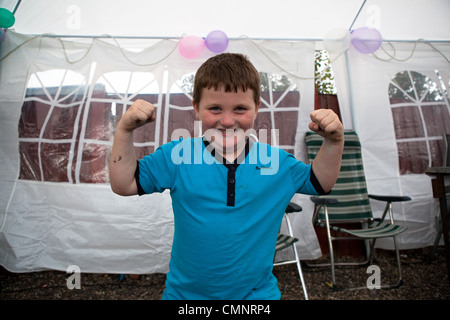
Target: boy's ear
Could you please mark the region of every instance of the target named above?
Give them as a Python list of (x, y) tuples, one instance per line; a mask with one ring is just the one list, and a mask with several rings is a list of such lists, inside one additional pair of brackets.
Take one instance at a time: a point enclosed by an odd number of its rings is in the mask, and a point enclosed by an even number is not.
[(255, 115), (255, 119), (256, 117), (260, 107), (261, 101), (260, 99), (257, 105), (256, 104)]
[(192, 103), (195, 114), (196, 120), (200, 120), (199, 117), (199, 111), (197, 106), (194, 101), (193, 99), (192, 102)]

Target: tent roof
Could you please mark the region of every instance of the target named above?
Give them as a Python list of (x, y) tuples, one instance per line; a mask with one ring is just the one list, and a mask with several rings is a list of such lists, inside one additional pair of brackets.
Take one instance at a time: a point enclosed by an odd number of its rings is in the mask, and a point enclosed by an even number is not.
[(231, 38), (245, 35), (252, 38), (299, 39), (322, 39), (331, 30), (338, 28), (354, 29), (366, 26), (377, 27), (385, 40), (416, 40), (421, 38), (429, 40), (450, 40), (450, 21), (447, 16), (450, 11), (450, 1), (446, 0), (320, 0), (314, 1), (306, 0), (231, 0), (225, 1), (204, 0), (182, 1), (177, 0), (155, 1), (138, 0), (116, 1), (61, 0), (57, 1), (47, 0), (0, 0), (0, 6), (12, 11), (19, 4), (15, 13), (16, 21), (12, 28), (17, 32), (27, 34), (38, 34), (51, 33), (61, 35), (99, 35), (153, 37), (179, 37), (186, 35), (206, 36), (212, 30), (222, 30)]

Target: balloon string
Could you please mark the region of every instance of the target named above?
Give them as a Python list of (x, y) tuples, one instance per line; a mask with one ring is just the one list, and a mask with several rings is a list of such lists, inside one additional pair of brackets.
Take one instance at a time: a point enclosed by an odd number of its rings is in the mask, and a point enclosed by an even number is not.
[(173, 54), (173, 53), (178, 47), (179, 42), (177, 41), (173, 49), (165, 56), (159, 60), (155, 62), (147, 64), (140, 64), (133, 61), (126, 55), (123, 49), (118, 42), (113, 36), (107, 35), (105, 35), (111, 38), (115, 42), (117, 46), (120, 50), (125, 59), (129, 62), (137, 66), (144, 66), (142, 67), (152, 66), (160, 63), (166, 59), (171, 55)]
[(246, 36), (241, 36), (241, 37), (250, 41), (268, 60), (282, 71), (292, 77), (297, 79), (304, 80), (317, 80), (322, 78), (325, 74), (327, 72), (331, 69), (331, 64), (341, 57), (345, 52), (347, 50), (345, 50), (338, 55), (332, 60), (330, 58), (330, 64), (323, 70), (317, 75), (313, 77), (305, 77), (299, 76), (287, 70), (274, 61), (255, 41), (251, 39)]
[(70, 61), (68, 55), (67, 56), (67, 51), (63, 40), (61, 38), (57, 38), (61, 44), (64, 54), (66, 60), (69, 64), (73, 64), (77, 63), (86, 58), (88, 54), (92, 48), (93, 44), (96, 39), (92, 39), (92, 41), (89, 47), (86, 51), (84, 55), (80, 58), (78, 60), (74, 60)]
[(423, 39), (419, 39), (415, 41), (415, 42), (412, 50), (408, 57), (402, 59), (396, 57), (397, 53), (395, 47), (391, 42), (387, 42), (387, 43), (392, 50), (393, 54), (389, 53), (384, 47), (385, 46), (381, 46), (382, 51), (390, 58), (384, 59), (382, 58), (373, 53), (372, 54), (375, 58), (381, 61), (387, 62), (392, 60), (402, 62), (404, 62), (412, 58), (416, 50), (418, 42), (426, 44), (431, 47), (434, 51), (441, 55), (446, 61), (446, 62), (450, 64), (450, 60), (446, 57), (442, 51), (441, 51), (428, 41), (427, 41)]
[[(267, 59), (281, 70), (290, 76), (297, 79), (304, 80), (318, 79), (322, 78), (325, 73), (331, 68), (331, 64), (326, 67), (320, 74), (314, 77), (305, 77), (299, 76), (287, 70), (274, 61), (257, 43), (246, 36), (241, 37), (250, 41)], [(109, 35), (105, 35), (113, 40), (119, 49), (126, 60), (132, 64), (139, 66), (150, 66), (155, 65), (163, 61), (169, 57), (176, 50), (178, 46), (178, 41), (174, 47), (167, 55), (155, 62), (146, 64), (140, 64), (133, 61), (127, 56), (122, 47), (114, 37)], [(73, 64), (77, 63), (86, 58), (93, 46), (95, 38), (94, 38), (89, 47), (83, 55), (80, 59), (72, 60), (71, 61), (67, 53), (67, 49), (63, 40), (58, 37), (58, 39), (61, 44), (64, 53), (65, 59), (69, 64)], [(0, 62), (4, 60), (23, 46), (28, 43), (35, 39), (50, 35), (51, 34), (44, 34), (42, 35), (38, 35), (30, 38), (20, 44), (4, 56), (0, 58)], [(331, 63), (339, 58), (344, 52), (342, 52), (332, 61), (330, 60)]]
[[(403, 59), (397, 58), (395, 47), (391, 42), (387, 42), (394, 54), (389, 53), (384, 46), (381, 46), (381, 50), (390, 58), (384, 59), (373, 53), (372, 54), (375, 58), (381, 61), (387, 62), (392, 60), (402, 62), (411, 59), (415, 52), (418, 44), (420, 42), (427, 44), (436, 52), (444, 58), (446, 62), (450, 64), (450, 60), (437, 48), (428, 41), (421, 39), (415, 41), (412, 51), (409, 56)], [(323, 77), (323, 75), (331, 69), (331, 64), (335, 61), (340, 58), (341, 55), (345, 53), (348, 49), (342, 52), (332, 60), (330, 58), (330, 64), (319, 74), (314, 77), (305, 77), (299, 76), (289, 71), (282, 67), (271, 58), (255, 41), (245, 36), (240, 37), (250, 41), (271, 63), (290, 76), (297, 79), (304, 80), (319, 79)], [(172, 55), (178, 46), (178, 41), (172, 50), (165, 56), (157, 61), (152, 63), (144, 64), (137, 63), (133, 61), (128, 57), (115, 37), (109, 35), (105, 35), (112, 39), (120, 50), (125, 59), (132, 64), (139, 66), (151, 66), (160, 63)], [(60, 37), (56, 38), (60, 41), (66, 60), (69, 64), (75, 64), (86, 58), (90, 51), (96, 38), (94, 38), (86, 52), (82, 57), (76, 60), (70, 60), (67, 54), (67, 50), (63, 41)], [(24, 41), (2, 57), (0, 59), (0, 63), (9, 57), (9, 56), (28, 43), (38, 38), (40, 39), (45, 36), (52, 35), (50, 34), (43, 34), (34, 36)]]
[[(143, 64), (137, 63), (131, 60), (126, 54), (124, 50), (117, 40), (113, 36), (105, 35), (113, 40), (121, 52), (121, 53), (126, 60), (132, 64), (143, 67), (155, 65), (163, 61), (169, 57), (176, 50), (178, 46), (178, 41), (172, 50), (165, 56), (159, 60), (153, 63)], [(92, 48), (93, 45), (96, 38), (93, 38), (91, 43), (87, 49), (83, 56), (78, 59), (74, 60), (70, 60), (69, 56), (68, 56), (66, 47), (64, 41), (59, 37), (56, 38), (60, 43), (62, 47), (66, 62), (70, 64), (74, 64), (79, 62), (86, 58)], [(0, 58), (0, 62), (6, 59), (12, 54), (18, 50), (23, 46), (36, 39), (42, 40), (43, 37), (51, 35), (52, 34), (44, 34), (40, 35), (36, 35), (26, 40), (18, 45), (13, 49), (2, 57)], [(41, 45), (39, 45), (40, 50)]]
[(22, 47), (23, 46), (28, 43), (37, 38), (39, 38), (42, 36), (38, 35), (28, 39), (17, 46), (9, 52), (2, 57), (0, 58), (0, 62), (1, 62), (7, 58), (12, 54)]

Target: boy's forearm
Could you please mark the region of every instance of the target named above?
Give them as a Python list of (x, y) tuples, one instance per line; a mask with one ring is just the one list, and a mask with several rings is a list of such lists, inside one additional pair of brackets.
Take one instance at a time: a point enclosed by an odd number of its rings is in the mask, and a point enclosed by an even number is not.
[(328, 139), (324, 139), (322, 146), (313, 162), (312, 167), (315, 175), (324, 191), (329, 192), (333, 187), (336, 182), (340, 170), (344, 141), (337, 141)]
[(323, 137), (323, 143), (312, 165), (312, 169), (322, 188), (325, 192), (329, 192), (336, 182), (340, 171), (341, 161), (344, 145), (344, 131), (343, 126), (336, 113), (329, 109), (318, 109), (310, 113), (311, 121), (309, 127), (310, 129)]
[(150, 103), (146, 101), (137, 99), (130, 107), (122, 117), (117, 126), (114, 138), (113, 146), (109, 163), (109, 169), (111, 188), (116, 193), (125, 196), (138, 194), (137, 186), (134, 174), (135, 174), (137, 162), (133, 142), (133, 131), (139, 127), (155, 120), (155, 107)]
[(137, 188), (134, 175), (137, 163), (133, 143), (133, 133), (129, 131), (123, 130), (118, 127), (115, 134), (111, 155), (109, 162), (109, 171), (111, 187), (114, 192), (120, 195), (124, 195), (124, 196), (137, 194)]

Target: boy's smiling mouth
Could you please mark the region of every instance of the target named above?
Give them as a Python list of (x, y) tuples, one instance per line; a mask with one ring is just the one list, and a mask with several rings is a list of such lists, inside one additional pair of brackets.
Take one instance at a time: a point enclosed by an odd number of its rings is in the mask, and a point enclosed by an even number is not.
[(245, 131), (241, 128), (225, 128), (217, 127), (206, 130), (204, 137), (217, 148), (218, 152), (223, 153), (225, 157), (236, 157), (236, 152), (241, 150), (245, 144)]
[(243, 130), (238, 128), (236, 129), (226, 129), (216, 128), (216, 130), (220, 131), (223, 136), (235, 136), (239, 135), (240, 131), (242, 131)]

